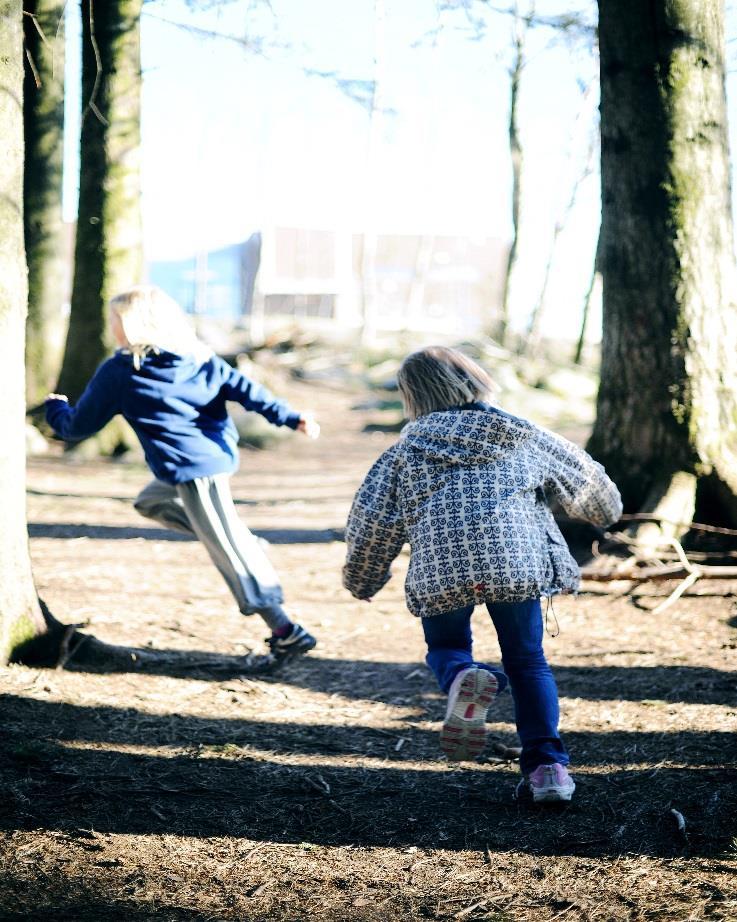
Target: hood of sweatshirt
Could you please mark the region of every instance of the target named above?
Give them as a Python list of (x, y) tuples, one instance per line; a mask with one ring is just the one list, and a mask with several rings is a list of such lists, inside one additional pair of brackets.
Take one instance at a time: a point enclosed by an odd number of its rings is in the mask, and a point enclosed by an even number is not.
[[(140, 366), (138, 370), (138, 374), (160, 382), (178, 383), (189, 380), (194, 377), (213, 354), (204, 352), (197, 355), (191, 353), (182, 355), (162, 350), (158, 352), (151, 351), (140, 357)], [(137, 357), (127, 350), (119, 350), (118, 355), (135, 367)]]
[(491, 463), (508, 455), (533, 438), (535, 430), (530, 423), (489, 405), (478, 403), (428, 414), (408, 424), (399, 438), (407, 450), (418, 449), (428, 458), (447, 464)]

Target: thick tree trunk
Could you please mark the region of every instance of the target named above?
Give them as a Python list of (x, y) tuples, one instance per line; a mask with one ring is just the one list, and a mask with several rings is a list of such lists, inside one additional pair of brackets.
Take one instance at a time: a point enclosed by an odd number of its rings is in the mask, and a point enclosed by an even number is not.
[(654, 0), (646, 5), (637, 0), (600, 0), (602, 228), (599, 253), (604, 287), (604, 316), (601, 377), (596, 424), (588, 447), (620, 486), (627, 511), (660, 510), (663, 502), (685, 515), (693, 507), (696, 481), (722, 490), (722, 501), (737, 494), (737, 310), (734, 305), (732, 239), (726, 105), (723, 3), (716, 0)]
[(25, 0), (23, 21), (26, 58), (23, 90), (25, 155), (24, 188), (24, 222), (29, 294), (26, 328), (26, 393), (29, 404), (37, 404), (53, 386), (59, 371), (65, 321), (63, 314), (65, 271), (62, 211), (62, 183), (64, 104), (64, 2), (60, 0)]
[(23, 31), (22, 0), (0, 0), (0, 82), (4, 91), (0, 94), (0, 135), (3, 139), (4, 154), (0, 161), (0, 390), (3, 396), (0, 406), (0, 489), (2, 497), (3, 526), (0, 530), (0, 663), (6, 662), (16, 650), (46, 632), (46, 626), (33, 584), (28, 547), (25, 504), (25, 385), (23, 361), (27, 292), (23, 223)]
[(142, 237), (140, 211), (140, 19), (142, 0), (108, 0), (104, 3), (82, 0), (83, 36), (83, 116), (80, 147), (81, 174), (71, 313), (63, 364), (57, 389), (75, 400), (109, 349), (105, 319), (105, 305), (114, 294), (142, 281)]
[(0, 498), (2, 502), (3, 518), (0, 530), (0, 664), (14, 661), (43, 665), (58, 665), (83, 640), (87, 659), (104, 657), (110, 649), (91, 637), (83, 637), (73, 627), (59, 623), (37, 597), (32, 576), (28, 543), (25, 500), (25, 379), (23, 362), (27, 297), (27, 277), (24, 247), (23, 207), (23, 17), (22, 0), (0, 0), (0, 118), (0, 132), (4, 145), (4, 155), (0, 160), (0, 390), (3, 398), (0, 405)]

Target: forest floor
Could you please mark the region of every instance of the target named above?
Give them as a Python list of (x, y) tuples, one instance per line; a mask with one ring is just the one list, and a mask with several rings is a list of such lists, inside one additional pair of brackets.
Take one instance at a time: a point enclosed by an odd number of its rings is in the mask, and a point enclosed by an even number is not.
[[(242, 619), (202, 547), (138, 517), (130, 502), (149, 477), (141, 461), (81, 461), (54, 451), (29, 461), (29, 526), (36, 585), (54, 614), (105, 641), (166, 653), (156, 666), (139, 656), (113, 671), (44, 670), (13, 666), (1, 672), (0, 918), (70, 920), (494, 920), (498, 922), (737, 919), (737, 666), (737, 583), (703, 581), (662, 615), (651, 612), (674, 584), (645, 585), (632, 597), (591, 590), (554, 603), (561, 633), (545, 638), (561, 694), (562, 731), (572, 754), (578, 790), (571, 806), (544, 810), (513, 802), (518, 767), (487, 752), (477, 763), (448, 764), (436, 743), (444, 702), (424, 664), (421, 630), (403, 606), (404, 553), (389, 586), (370, 605), (353, 600), (340, 586), (343, 528), (353, 492), (373, 459), (397, 436), (365, 431), (373, 412), (350, 409), (361, 396), (295, 382), (287, 390), (295, 406), (315, 408), (325, 429), (317, 443), (293, 435), (264, 450), (246, 450), (232, 487), (243, 519), (270, 542), (270, 552), (297, 618), (320, 639), (315, 652), (272, 675), (252, 674), (245, 653), (264, 650), (265, 626), (256, 618)], [(516, 742), (509, 695), (490, 712), (490, 731), (507, 744)], [(497, 662), (498, 650), (488, 618), (475, 614), (476, 656)]]

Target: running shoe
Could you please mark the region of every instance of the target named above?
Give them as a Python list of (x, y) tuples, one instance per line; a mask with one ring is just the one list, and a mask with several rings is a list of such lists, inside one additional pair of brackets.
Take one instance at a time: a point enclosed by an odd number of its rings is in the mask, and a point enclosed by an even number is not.
[(290, 633), (283, 637), (273, 635), (266, 640), (273, 656), (278, 660), (304, 655), (316, 646), (317, 640), (296, 622), (292, 627)]
[(571, 801), (576, 786), (566, 767), (558, 763), (540, 765), (536, 769), (525, 776), (518, 784), (515, 795), (517, 799), (532, 798), (533, 803), (558, 803)]
[(447, 712), (440, 734), (440, 745), (449, 760), (458, 761), (474, 759), (482, 752), (486, 741), (486, 718), (487, 712), (497, 693), (498, 687), (497, 679), (490, 671), (473, 666), (463, 670), (457, 674), (449, 690)]

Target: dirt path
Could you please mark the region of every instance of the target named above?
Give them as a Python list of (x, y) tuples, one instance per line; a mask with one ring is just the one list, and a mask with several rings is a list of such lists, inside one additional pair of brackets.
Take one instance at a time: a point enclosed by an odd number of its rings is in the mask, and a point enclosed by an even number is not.
[[(148, 478), (141, 463), (72, 462), (56, 456), (32, 460), (28, 474), (31, 547), (38, 589), (60, 620), (81, 623), (104, 641), (171, 651), (166, 669), (101, 673), (10, 668), (3, 671), (0, 830), (0, 918), (94, 920), (388, 919), (547, 920), (737, 919), (735, 619), (734, 586), (707, 586), (657, 617), (647, 590), (637, 602), (585, 594), (555, 603), (561, 634), (546, 641), (561, 691), (562, 727), (573, 754), (579, 791), (574, 805), (561, 811), (534, 811), (511, 800), (517, 769), (488, 755), (481, 762), (452, 768), (441, 756), (435, 738), (444, 704), (424, 666), (420, 630), (402, 604), (403, 557), (391, 585), (370, 605), (355, 602), (340, 588), (341, 532), (355, 485), (390, 437), (360, 433), (370, 414), (349, 411), (350, 396), (302, 387), (290, 394), (296, 405), (314, 405), (326, 430), (317, 444), (293, 436), (273, 449), (245, 453), (233, 490), (245, 521), (272, 543), (270, 553), (300, 620), (321, 639), (316, 653), (272, 677), (244, 676), (243, 653), (262, 649), (265, 632), (259, 620), (241, 618), (201, 547), (139, 519), (129, 502)], [(506, 743), (514, 740), (510, 700), (505, 696), (492, 715), (492, 731)], [(477, 655), (498, 659), (492, 629), (477, 612)], [(686, 819), (685, 833), (679, 832), (675, 810)]]

